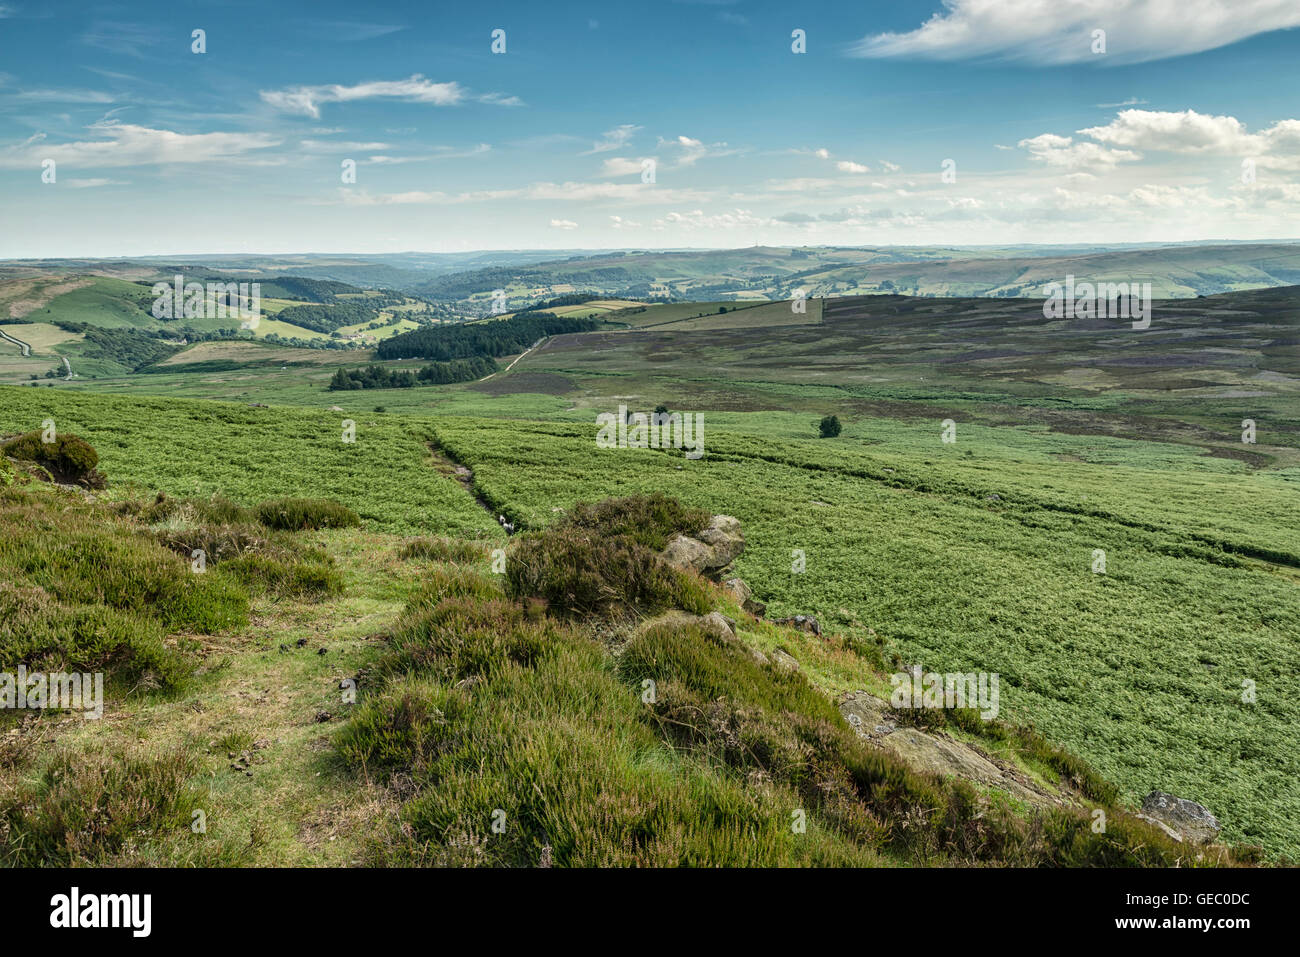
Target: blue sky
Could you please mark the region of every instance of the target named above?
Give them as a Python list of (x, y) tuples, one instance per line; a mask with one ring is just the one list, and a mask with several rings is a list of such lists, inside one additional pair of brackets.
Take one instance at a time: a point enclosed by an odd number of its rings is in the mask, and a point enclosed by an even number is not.
[[(0, 0), (0, 257), (237, 253), (447, 251), (489, 248), (742, 246), (752, 244), (984, 244), (1294, 238), (1300, 196), (1300, 3), (1277, 0), (979, 0), (801, 3), (648, 0), (643, 3), (140, 2), (122, 5)], [(805, 31), (807, 53), (791, 51), (795, 29)], [(356, 162), (356, 183), (342, 182), (343, 161)], [(505, 53), (490, 49), (496, 29), (505, 30)], [(197, 29), (205, 32), (206, 53), (192, 52)], [(654, 163), (654, 183), (642, 182), (646, 161)]]

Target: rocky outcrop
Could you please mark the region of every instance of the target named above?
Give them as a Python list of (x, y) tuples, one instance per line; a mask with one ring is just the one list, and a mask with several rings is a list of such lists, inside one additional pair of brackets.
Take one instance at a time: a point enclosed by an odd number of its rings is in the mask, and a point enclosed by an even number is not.
[(762, 618), (766, 611), (766, 605), (752, 597), (752, 591), (746, 582), (739, 578), (734, 577), (726, 579), (722, 584), (725, 590), (741, 605), (742, 609), (757, 618)]
[(692, 570), (706, 577), (719, 581), (723, 572), (744, 550), (744, 541), (739, 521), (733, 517), (724, 515), (715, 515), (707, 528), (692, 536), (678, 534), (669, 541), (663, 553), (665, 560), (675, 567)]
[(841, 713), (849, 724), (859, 736), (871, 739), (890, 733), (897, 729), (897, 723), (888, 715), (889, 703), (865, 691), (845, 693), (839, 700), (838, 706)]
[(1138, 817), (1160, 827), (1175, 838), (1193, 844), (1208, 844), (1217, 839), (1221, 829), (1216, 817), (1203, 805), (1157, 790), (1148, 794), (1144, 800)]
[(800, 666), (797, 660), (786, 652), (780, 649), (777, 649), (772, 652), (772, 660), (775, 665), (783, 671), (796, 672), (800, 670)]
[(943, 734), (899, 726), (892, 716), (888, 702), (864, 691), (843, 694), (838, 701), (839, 710), (856, 734), (900, 757), (916, 770), (946, 776), (955, 776), (980, 785), (998, 789), (1022, 801), (1041, 806), (1061, 802), (1042, 791), (1010, 765), (996, 763), (975, 747), (952, 739)]
[(800, 614), (790, 618), (773, 619), (773, 624), (791, 627), (797, 630), (818, 636), (822, 634), (820, 623), (816, 617)]

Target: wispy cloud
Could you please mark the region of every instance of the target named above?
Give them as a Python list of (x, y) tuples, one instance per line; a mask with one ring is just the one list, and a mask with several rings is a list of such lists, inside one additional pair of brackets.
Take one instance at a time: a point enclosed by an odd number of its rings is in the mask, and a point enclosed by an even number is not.
[(589, 155), (621, 149), (641, 127), (633, 124), (623, 124), (610, 130), (606, 131), (590, 150), (579, 155)]
[(72, 179), (61, 181), (61, 184), (68, 188), (78, 189), (91, 188), (95, 188), (113, 185), (129, 185), (128, 181), (117, 180), (106, 178), (92, 178), (76, 179)]
[(1096, 104), (1097, 108), (1105, 109), (1130, 107), (1142, 105), (1146, 105), (1148, 101), (1144, 99), (1139, 99), (1135, 97), (1130, 97), (1123, 101), (1116, 103), (1108, 103)]
[(498, 93), (490, 93), (475, 97), (457, 82), (433, 82), (419, 73), (405, 79), (393, 81), (372, 81), (351, 85), (335, 84), (294, 86), (285, 89), (260, 91), (261, 99), (278, 110), (319, 119), (323, 104), (351, 102), (373, 99), (394, 99), (408, 102), (447, 106), (456, 105), (471, 99), (496, 105), (511, 106), (521, 105), (521, 101), (516, 97)]
[(254, 133), (219, 132), (188, 134), (106, 120), (91, 125), (86, 129), (98, 138), (66, 143), (48, 143), (45, 134), (37, 134), (21, 143), (0, 149), (0, 168), (21, 168), (38, 165), (47, 158), (77, 169), (111, 168), (158, 164), (190, 164), (238, 159), (248, 153), (279, 145), (280, 140), (268, 134)]
[(688, 167), (705, 158), (715, 158), (738, 154), (739, 150), (728, 146), (725, 142), (706, 144), (701, 140), (679, 134), (675, 139), (659, 139), (659, 146), (671, 154), (675, 154), (676, 158), (673, 167)]
[(81, 37), (81, 42), (90, 46), (133, 57), (144, 58), (148, 56), (148, 49), (163, 43), (168, 37), (163, 28), (156, 25), (115, 22), (98, 22), (91, 25)]
[[(1300, 25), (1300, 4), (1275, 0), (1204, 0), (1174, 4), (1166, 0), (976, 0), (943, 0), (943, 9), (913, 31), (868, 36), (852, 48), (852, 55), (867, 57), (909, 57), (939, 59), (997, 58), (1051, 64), (1093, 61), (1098, 63), (1141, 62), (1187, 55), (1221, 47), (1255, 35)], [(1093, 54), (1093, 30), (1106, 31), (1106, 55)]]

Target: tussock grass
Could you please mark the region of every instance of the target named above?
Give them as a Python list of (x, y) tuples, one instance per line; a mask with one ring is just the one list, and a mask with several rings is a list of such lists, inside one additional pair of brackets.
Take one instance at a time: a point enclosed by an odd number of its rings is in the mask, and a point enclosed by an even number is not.
[(166, 635), (180, 633), (213, 633), (247, 621), (248, 596), (236, 582), (223, 575), (196, 576), (184, 562), (135, 525), (91, 504), (71, 503), (64, 495), (12, 489), (0, 494), (0, 666), (13, 670), (20, 662), (37, 671), (104, 671), (110, 688), (175, 688), (194, 666), (184, 644), (167, 644)]
[(261, 502), (254, 510), (258, 520), (269, 528), (295, 531), (310, 529), (355, 527), (360, 525), (360, 517), (354, 510), (328, 499), (284, 498)]
[[(324, 552), (306, 545), (292, 532), (274, 529), (263, 523), (260, 517), (265, 511), (279, 516), (284, 509), (297, 509), (298, 505), (283, 500), (248, 509), (217, 495), (207, 499), (171, 499), (161, 494), (150, 504), (126, 503), (118, 507), (152, 526), (160, 543), (188, 559), (197, 550), (202, 551), (207, 562), (218, 564), (252, 594), (292, 598), (320, 597), (340, 593), (344, 579)], [(310, 510), (322, 505), (313, 500), (293, 500), (309, 502)]]
[(106, 753), (84, 753), (61, 749), (46, 765), (37, 780), (0, 798), (0, 860), (9, 866), (121, 865), (128, 862), (148, 844), (176, 835), (191, 835), (192, 812), (201, 807), (202, 792), (190, 784), (200, 765), (190, 750), (180, 748), (155, 754), (121, 749)]
[(696, 530), (707, 525), (710, 516), (701, 510), (689, 510), (662, 496), (639, 496), (577, 507), (567, 518), (551, 528), (524, 536), (506, 557), (507, 590), (513, 598), (542, 598), (555, 612), (578, 617), (648, 615), (672, 607), (703, 614), (713, 606), (709, 588), (696, 577), (677, 570), (662, 559), (657, 551), (679, 529)]
[(419, 559), (461, 564), (467, 564), (487, 560), (491, 546), (486, 542), (440, 537), (417, 538), (409, 541), (399, 550), (399, 557), (404, 560)]

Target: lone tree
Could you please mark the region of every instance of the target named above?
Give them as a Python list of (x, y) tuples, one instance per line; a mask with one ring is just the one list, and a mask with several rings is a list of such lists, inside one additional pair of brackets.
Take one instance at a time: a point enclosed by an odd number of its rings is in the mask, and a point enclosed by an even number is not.
[(832, 414), (822, 418), (819, 427), (821, 437), (837, 437), (842, 432), (842, 426), (837, 416)]

